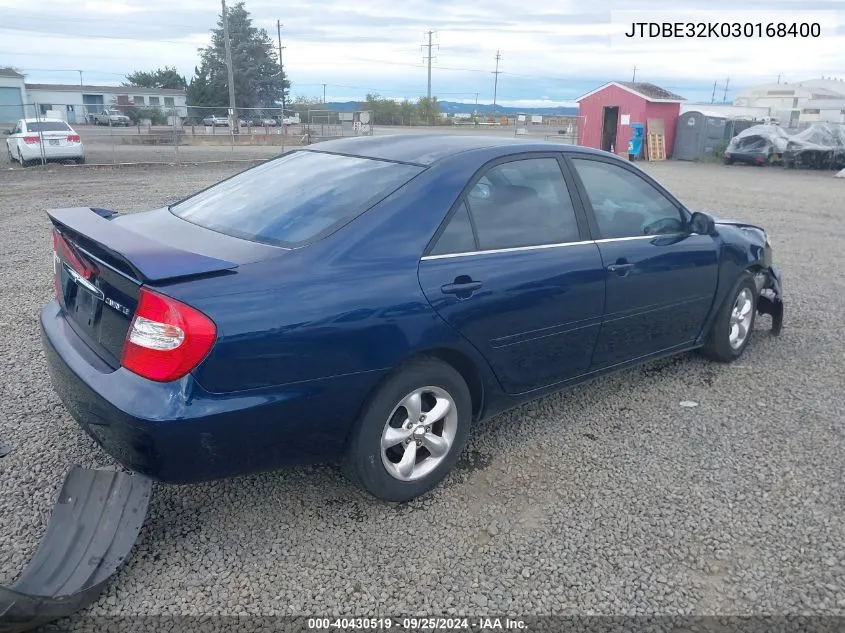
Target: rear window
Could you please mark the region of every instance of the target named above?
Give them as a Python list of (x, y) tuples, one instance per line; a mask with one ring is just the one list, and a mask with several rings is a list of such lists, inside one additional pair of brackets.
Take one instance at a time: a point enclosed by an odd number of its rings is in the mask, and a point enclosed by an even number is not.
[(296, 151), (240, 173), (170, 207), (172, 213), (185, 220), (214, 231), (249, 240), (279, 246), (295, 246), (325, 235), (360, 214), (407, 182), (424, 169), (418, 166), (354, 157), (306, 151)]
[(60, 122), (43, 121), (39, 122), (27, 122), (26, 125), (27, 131), (36, 132), (61, 131), (71, 131), (71, 128), (66, 123)]

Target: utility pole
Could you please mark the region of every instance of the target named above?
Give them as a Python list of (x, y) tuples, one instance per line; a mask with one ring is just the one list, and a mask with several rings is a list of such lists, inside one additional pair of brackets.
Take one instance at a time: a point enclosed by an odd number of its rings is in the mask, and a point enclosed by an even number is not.
[(781, 80), (781, 74), (779, 74), (777, 78), (777, 83), (780, 84)]
[(327, 103), (326, 102), (326, 88), (327, 84), (325, 83), (322, 84), (323, 88), (323, 104)]
[(285, 109), (286, 105), (285, 100), (285, 87), (284, 85), (285, 79), (283, 63), (283, 50), (284, 48), (281, 43), (281, 26), (283, 26), (277, 18), (277, 28), (278, 40), (279, 56), (280, 68), (282, 83), (282, 117), (284, 120), (285, 114)]
[(238, 129), (239, 121), (236, 109), (235, 99), (233, 66), (228, 27), (228, 17), (226, 5), (226, 0), (221, 0), (222, 10), (222, 17), (224, 36), (225, 53), (227, 69), (228, 88), (229, 98), (229, 105), (231, 112), (232, 120), (231, 122), (233, 133), (238, 133)]
[(83, 71), (81, 70), (76, 71), (79, 73), (80, 86), (83, 86)]
[(500, 74), (499, 67), (499, 62), (501, 58), (501, 55), (498, 49), (495, 57), (496, 63), (496, 69), (493, 74), (494, 74), (494, 90), (492, 110), (494, 116), (495, 115), (497, 92), (498, 75)]
[(632, 82), (635, 82), (636, 80), (636, 74), (637, 68), (635, 65), (633, 68), (633, 73)]
[(426, 33), (429, 42), (422, 47), (427, 48), (427, 54), (424, 58), (427, 63), (427, 115), (428, 123), (431, 124), (432, 97), (431, 88), (431, 68), (433, 56), (432, 51), (433, 44), (432, 41), (433, 31), (429, 29)]
[(711, 104), (714, 103), (715, 103), (715, 96), (717, 85), (717, 81), (714, 81), (713, 90), (711, 98)]
[(477, 108), (478, 102), (479, 92), (476, 92), (475, 95), (475, 104), (477, 110)]
[(728, 77), (725, 84), (723, 96), (723, 103), (725, 103), (727, 98), (728, 88), (730, 78)]

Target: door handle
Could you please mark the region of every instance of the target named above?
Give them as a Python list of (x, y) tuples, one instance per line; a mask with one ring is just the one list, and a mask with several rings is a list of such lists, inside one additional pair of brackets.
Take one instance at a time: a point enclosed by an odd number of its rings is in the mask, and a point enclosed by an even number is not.
[(452, 283), (441, 286), (441, 292), (445, 294), (468, 295), (482, 287), (482, 282), (468, 279), (464, 281), (459, 278)]
[(617, 262), (606, 267), (609, 272), (620, 274), (618, 275), (622, 276), (626, 275), (635, 265), (631, 263), (623, 262)]

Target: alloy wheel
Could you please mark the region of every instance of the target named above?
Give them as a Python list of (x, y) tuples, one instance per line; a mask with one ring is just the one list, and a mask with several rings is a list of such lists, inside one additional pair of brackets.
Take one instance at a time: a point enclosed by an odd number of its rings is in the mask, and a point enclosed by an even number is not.
[(381, 436), (381, 456), (384, 467), (392, 477), (401, 481), (413, 481), (423, 478), (437, 468), (449, 453), (456, 436), (458, 427), (458, 411), (453, 397), (441, 387), (427, 386), (415, 390), (405, 396), (393, 410), (386, 423)]
[(732, 309), (729, 322), (729, 340), (731, 347), (735, 350), (740, 348), (744, 343), (749, 333), (750, 328), (753, 316), (753, 299), (750, 288), (743, 288), (737, 296)]

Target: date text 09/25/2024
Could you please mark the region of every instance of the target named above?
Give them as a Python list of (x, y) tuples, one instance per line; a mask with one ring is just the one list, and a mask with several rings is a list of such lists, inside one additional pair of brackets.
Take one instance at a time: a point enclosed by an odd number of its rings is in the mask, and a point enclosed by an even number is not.
[(472, 618), (448, 617), (413, 617), (391, 618), (382, 617), (364, 618), (356, 618), (308, 618), (308, 630), (317, 631), (386, 630), (409, 631), (463, 631), (483, 633), (488, 631), (513, 630), (527, 630), (526, 624), (523, 620), (506, 617), (476, 617)]

